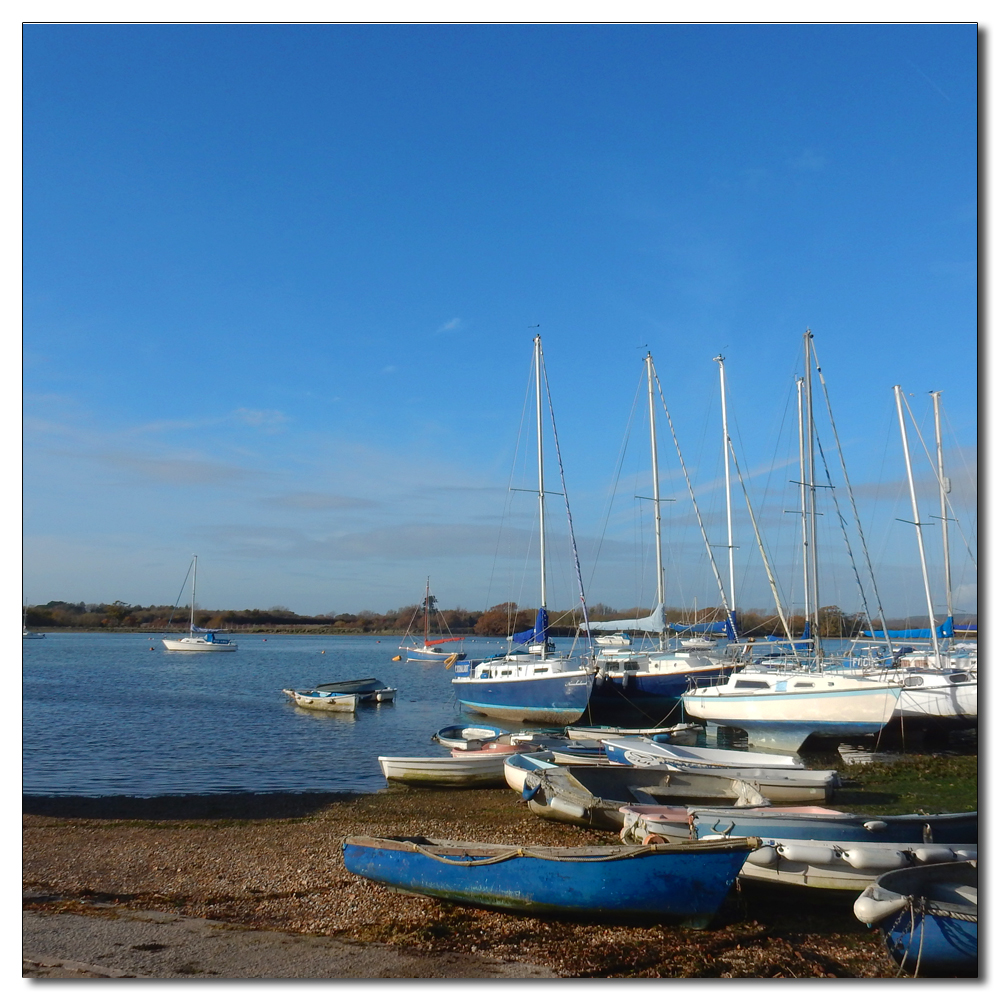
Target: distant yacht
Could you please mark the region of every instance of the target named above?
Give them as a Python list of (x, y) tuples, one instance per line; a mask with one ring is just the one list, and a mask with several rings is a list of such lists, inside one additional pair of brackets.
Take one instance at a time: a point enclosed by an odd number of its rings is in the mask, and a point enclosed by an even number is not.
[(162, 642), (166, 650), (180, 652), (228, 652), (237, 650), (238, 645), (227, 638), (219, 636), (220, 629), (206, 629), (195, 626), (195, 608), (197, 565), (197, 555), (194, 555), (190, 571), (192, 578), (192, 585), (189, 634), (179, 639), (162, 638)]

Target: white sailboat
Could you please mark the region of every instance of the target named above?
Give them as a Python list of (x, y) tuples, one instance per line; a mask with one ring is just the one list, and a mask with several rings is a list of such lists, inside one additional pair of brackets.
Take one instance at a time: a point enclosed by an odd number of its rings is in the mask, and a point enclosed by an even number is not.
[(225, 630), (199, 628), (195, 624), (197, 561), (198, 556), (194, 554), (190, 570), (192, 582), (189, 631), (189, 635), (176, 639), (163, 637), (162, 641), (166, 651), (179, 652), (231, 652), (237, 650), (238, 644), (218, 633)]
[[(513, 644), (524, 651), (516, 651), (513, 647), (505, 654), (473, 665), (456, 664), (456, 670), (464, 671), (452, 679), (457, 699), (465, 710), (505, 720), (561, 725), (577, 721), (585, 713), (594, 681), (593, 667), (588, 657), (557, 653), (549, 637), (546, 584), (545, 485), (544, 477), (543, 402), (544, 363), (540, 336), (535, 336), (534, 343), (540, 558), (540, 602), (534, 627), (510, 637)], [(586, 620), (582, 581), (577, 560), (576, 571), (583, 611)], [(572, 537), (572, 521), (568, 526)]]
[[(429, 630), (430, 624), (431, 596), (429, 590), (429, 576), (426, 583), (423, 607), (423, 640), (420, 644), (407, 633), (399, 650), (404, 653), (407, 661), (425, 661), (454, 663), (467, 657), (461, 644), (465, 641), (460, 637), (447, 637), (431, 638)], [(451, 643), (460, 643), (458, 647), (446, 647)]]
[[(696, 689), (682, 698), (685, 711), (694, 718), (747, 732), (750, 745), (797, 751), (809, 737), (839, 737), (877, 734), (891, 719), (902, 687), (895, 677), (879, 678), (844, 672), (842, 661), (825, 658), (818, 629), (819, 576), (817, 559), (815, 437), (812, 397), (812, 369), (816, 363), (810, 330), (804, 334), (805, 357), (804, 408), (800, 437), (802, 478), (801, 482), (806, 612), (812, 626), (812, 639), (804, 643), (792, 642), (788, 622), (779, 597), (774, 577), (758, 534), (758, 543), (788, 642), (788, 655), (781, 659), (750, 664), (729, 677), (725, 683)], [(728, 445), (736, 462), (731, 440)]]

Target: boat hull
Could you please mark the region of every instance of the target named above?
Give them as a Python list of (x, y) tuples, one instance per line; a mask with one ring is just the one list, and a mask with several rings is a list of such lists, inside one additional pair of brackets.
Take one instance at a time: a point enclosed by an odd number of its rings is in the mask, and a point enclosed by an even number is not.
[(383, 838), (349, 837), (343, 844), (344, 862), (349, 871), (387, 885), (462, 904), (530, 915), (549, 915), (571, 919), (586, 917), (626, 920), (649, 919), (702, 929), (708, 926), (722, 904), (738, 872), (756, 841), (734, 841), (726, 844), (666, 845), (651, 848), (618, 846), (577, 848), (517, 847), (431, 840), (423, 838)]
[(976, 860), (924, 866), (920, 868), (896, 870), (883, 874), (855, 900), (854, 911), (858, 919), (880, 930), (889, 955), (903, 971), (922, 978), (977, 977), (979, 973), (978, 952), (978, 869)]
[(418, 787), (450, 787), (454, 788), (505, 787), (504, 767), (505, 755), (492, 755), (459, 758), (449, 757), (434, 758), (426, 757), (378, 757), (379, 765), (386, 780)]
[(211, 642), (198, 638), (184, 638), (176, 640), (163, 638), (162, 643), (167, 651), (193, 653), (206, 652), (210, 653), (233, 652), (238, 649), (238, 644), (228, 641), (223, 642), (217, 641)]
[(297, 707), (314, 711), (355, 713), (361, 696), (355, 693), (327, 695), (319, 692), (304, 693), (285, 689), (285, 694), (294, 701)]
[(535, 722), (553, 725), (565, 725), (577, 721), (586, 711), (595, 675), (585, 670), (555, 671), (545, 676), (504, 678), (455, 677), (452, 681), (457, 698), (464, 710), (507, 721)]

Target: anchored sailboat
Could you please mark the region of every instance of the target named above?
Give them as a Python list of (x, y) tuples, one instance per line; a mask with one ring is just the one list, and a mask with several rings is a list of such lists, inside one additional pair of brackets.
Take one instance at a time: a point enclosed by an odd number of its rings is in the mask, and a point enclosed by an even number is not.
[(430, 638), (429, 628), (431, 606), (434, 600), (429, 593), (429, 576), (426, 585), (423, 606), (423, 639), (420, 645), (408, 633), (399, 649), (405, 654), (405, 660), (443, 662), (450, 659), (451, 664), (458, 660), (464, 660), (466, 655), (461, 646), (445, 648), (447, 644), (464, 642), (461, 637), (448, 637)]
[(190, 571), (192, 581), (189, 634), (179, 639), (162, 638), (165, 650), (177, 652), (226, 652), (235, 651), (239, 645), (218, 634), (224, 630), (199, 628), (195, 624), (195, 610), (197, 567), (197, 555), (193, 555)]

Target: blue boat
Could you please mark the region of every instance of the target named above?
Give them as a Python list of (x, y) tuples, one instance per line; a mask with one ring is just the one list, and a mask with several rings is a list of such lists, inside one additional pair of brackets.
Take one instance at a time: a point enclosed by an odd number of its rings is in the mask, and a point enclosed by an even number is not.
[(344, 865), (353, 873), (396, 888), (463, 904), (529, 915), (550, 915), (569, 919), (652, 920), (696, 928), (706, 928), (717, 913), (746, 858), (761, 843), (755, 839), (677, 845), (557, 847), (484, 844), (419, 837), (378, 838), (348, 837), (343, 844)]
[(755, 806), (743, 808), (699, 805), (691, 808), (665, 812), (655, 820), (643, 818), (649, 832), (677, 840), (724, 836), (840, 842), (935, 844), (978, 844), (978, 812), (935, 814), (915, 814), (872, 816), (845, 812), (821, 806), (780, 807), (774, 806)]
[(962, 861), (895, 870), (883, 874), (859, 896), (854, 905), (854, 912), (859, 920), (880, 930), (891, 959), (905, 972), (920, 978), (978, 978), (978, 861)]

